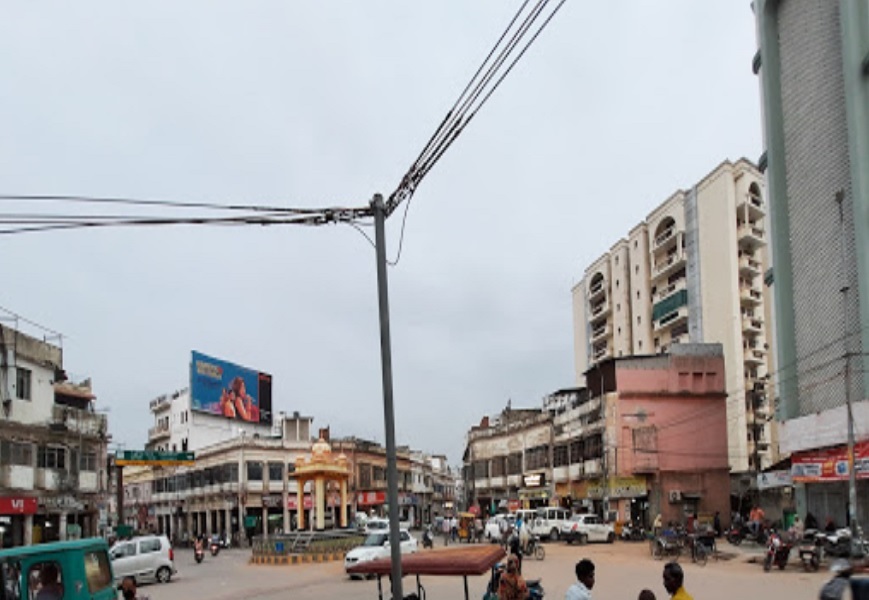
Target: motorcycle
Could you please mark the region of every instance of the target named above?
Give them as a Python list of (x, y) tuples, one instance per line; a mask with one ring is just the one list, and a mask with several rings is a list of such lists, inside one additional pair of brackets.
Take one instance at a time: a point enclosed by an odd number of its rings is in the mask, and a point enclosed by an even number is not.
[(422, 540), (424, 549), (429, 548), (433, 548), (433, 538), (430, 527), (427, 527), (423, 534)]
[(540, 542), (540, 537), (536, 535), (532, 535), (528, 539), (524, 553), (526, 556), (535, 558), (537, 560), (543, 560), (545, 557), (545, 549)]
[(781, 570), (785, 568), (792, 548), (792, 544), (784, 539), (776, 531), (771, 531), (768, 540), (767, 549), (763, 565), (764, 571), (769, 572), (774, 564)]
[(624, 541), (642, 541), (646, 539), (646, 532), (642, 527), (629, 523), (625, 523), (621, 531), (620, 539)]
[(195, 560), (197, 564), (201, 563), (204, 557), (204, 551), (201, 545), (197, 544), (194, 548), (194, 554)]
[(734, 545), (738, 546), (745, 540), (752, 541), (760, 545), (766, 544), (768, 537), (768, 533), (762, 526), (758, 528), (756, 533), (747, 525), (744, 524), (733, 527), (726, 532), (725, 536), (728, 542)]
[(798, 545), (797, 552), (805, 571), (817, 571), (823, 558), (823, 537), (815, 530), (811, 529), (805, 531)]
[[(496, 599), (497, 597), (501, 574), (504, 572), (505, 566), (502, 562), (492, 566), (492, 572), (489, 583), (487, 585), (486, 591), (483, 596), (483, 600)], [(528, 589), (527, 600), (539, 600), (544, 598), (545, 593), (541, 583), (541, 579), (526, 580), (526, 585)]]
[(210, 544), (210, 551), (212, 556), (216, 556), (218, 555), (220, 550), (220, 546), (217, 540), (212, 540)]

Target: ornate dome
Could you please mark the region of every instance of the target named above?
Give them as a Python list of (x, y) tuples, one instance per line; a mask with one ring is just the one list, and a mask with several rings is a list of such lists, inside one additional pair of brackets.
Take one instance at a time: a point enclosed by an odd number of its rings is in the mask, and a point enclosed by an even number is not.
[(321, 437), (312, 445), (312, 462), (324, 462), (330, 460), (332, 454), (330, 445)]

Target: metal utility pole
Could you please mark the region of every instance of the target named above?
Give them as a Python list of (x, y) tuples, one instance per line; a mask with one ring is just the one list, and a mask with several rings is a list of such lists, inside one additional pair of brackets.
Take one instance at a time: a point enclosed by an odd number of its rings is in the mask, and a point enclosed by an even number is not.
[(840, 221), (840, 235), (841, 267), (842, 319), (843, 327), (845, 396), (847, 412), (847, 447), (849, 482), (849, 495), (848, 512), (851, 534), (851, 557), (862, 555), (862, 546), (858, 539), (859, 530), (857, 519), (857, 500), (855, 462), (855, 445), (854, 422), (852, 404), (850, 363), (852, 354), (850, 350), (850, 339), (853, 333), (847, 330), (847, 319), (848, 299), (850, 287), (847, 278), (846, 261), (847, 257), (846, 242), (847, 231), (844, 216), (844, 192), (840, 190), (836, 194), (836, 201), (838, 205)]
[(399, 522), (396, 449), (394, 427), (393, 388), (391, 357), (391, 342), (389, 317), (387, 272), (385, 238), (385, 224), (386, 214), (382, 195), (376, 193), (371, 203), (374, 215), (378, 290), (382, 371), (387, 467), (387, 497), (389, 517), (389, 533), (391, 557), (391, 579), (392, 599), (403, 599)]

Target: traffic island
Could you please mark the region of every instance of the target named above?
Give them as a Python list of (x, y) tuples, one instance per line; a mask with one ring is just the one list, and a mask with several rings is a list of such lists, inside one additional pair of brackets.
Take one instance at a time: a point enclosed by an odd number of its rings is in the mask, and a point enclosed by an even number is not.
[(365, 536), (354, 530), (333, 530), (331, 531), (316, 531), (270, 536), (266, 538), (259, 536), (253, 540), (250, 564), (263, 565), (289, 565), (326, 562), (342, 560), (347, 551), (362, 544)]

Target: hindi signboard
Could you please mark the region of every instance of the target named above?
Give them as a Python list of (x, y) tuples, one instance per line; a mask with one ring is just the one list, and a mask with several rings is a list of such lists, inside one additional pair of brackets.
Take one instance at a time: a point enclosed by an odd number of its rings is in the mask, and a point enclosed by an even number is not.
[(125, 450), (116, 452), (115, 463), (120, 466), (176, 466), (183, 465), (192, 466), (195, 460), (195, 456), (194, 452), (168, 452), (140, 450)]

